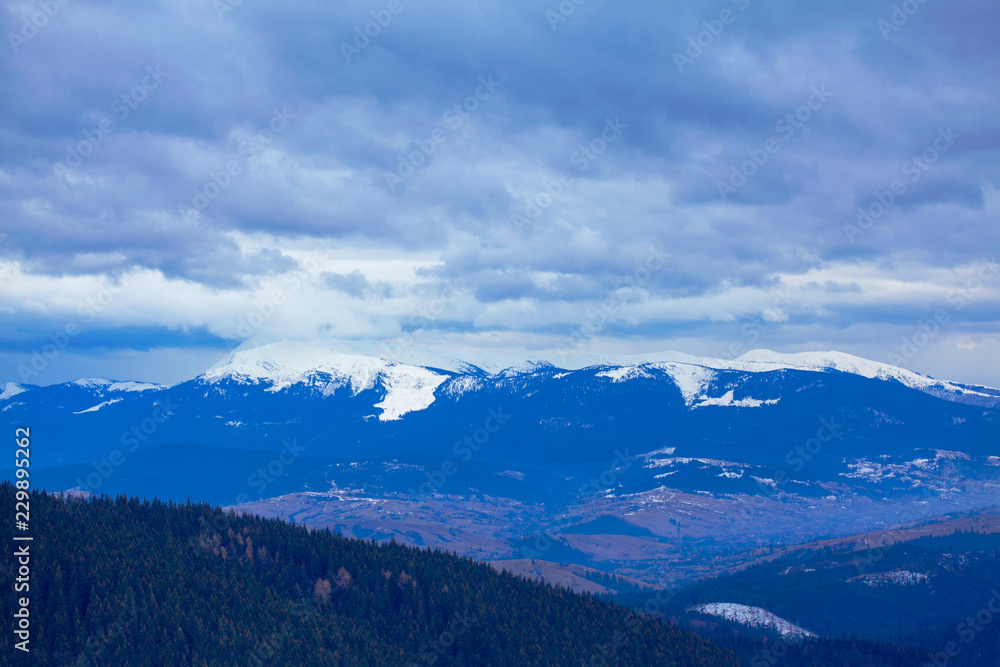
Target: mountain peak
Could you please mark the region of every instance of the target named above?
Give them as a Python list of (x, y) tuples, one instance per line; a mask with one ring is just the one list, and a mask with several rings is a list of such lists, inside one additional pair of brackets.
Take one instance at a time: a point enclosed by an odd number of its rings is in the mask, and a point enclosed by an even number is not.
[(352, 395), (375, 388), (378, 383), (386, 391), (381, 401), (373, 406), (382, 410), (379, 419), (383, 421), (397, 420), (406, 413), (425, 409), (435, 400), (434, 392), (448, 377), (426, 367), (400, 363), (382, 358), (358, 354), (347, 345), (321, 344), (298, 341), (290, 341), (236, 349), (227, 358), (198, 378), (204, 382), (215, 383), (227, 378), (245, 382), (270, 384), (269, 390), (276, 392), (309, 379), (317, 377), (327, 382), (323, 390), (323, 395), (331, 395), (348, 388)]
[(0, 384), (0, 400), (6, 400), (26, 391), (27, 388), (19, 384), (11, 382)]
[(130, 392), (139, 392), (163, 388), (163, 385), (133, 381), (118, 381), (106, 378), (82, 378), (66, 384), (88, 388), (97, 389), (113, 392), (125, 391)]

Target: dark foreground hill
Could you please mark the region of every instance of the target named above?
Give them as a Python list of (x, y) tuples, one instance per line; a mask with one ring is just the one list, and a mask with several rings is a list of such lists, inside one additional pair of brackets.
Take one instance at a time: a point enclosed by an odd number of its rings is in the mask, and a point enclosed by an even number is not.
[[(65, 499), (34, 492), (30, 500), (30, 655), (15, 649), (16, 635), (5, 632), (2, 663), (53, 665), (606, 665), (736, 665), (729, 653), (655, 618), (493, 570), (489, 565), (447, 554), (394, 544), (375, 544), (267, 519), (229, 514), (206, 504), (177, 504), (131, 498)], [(0, 614), (13, 620), (17, 602), (13, 590), (18, 567), (11, 546), (5, 550)], [(15, 517), (14, 489), (7, 483), (0, 485), (1, 516)]]
[[(684, 588), (656, 593), (662, 613), (672, 616), (680, 627), (691, 629), (734, 652), (741, 664), (759, 667), (780, 656), (783, 667), (803, 665), (929, 665), (944, 667), (1000, 665), (1000, 533), (975, 532), (967, 529), (948, 535), (930, 535), (918, 539), (859, 550), (850, 549), (811, 551), (807, 549), (725, 576), (696, 582)], [(773, 629), (747, 626), (702, 613), (704, 603), (728, 603), (763, 609), (820, 636), (801, 641), (784, 641)], [(617, 603), (639, 606), (651, 595), (647, 591), (642, 598), (630, 592), (615, 598)]]

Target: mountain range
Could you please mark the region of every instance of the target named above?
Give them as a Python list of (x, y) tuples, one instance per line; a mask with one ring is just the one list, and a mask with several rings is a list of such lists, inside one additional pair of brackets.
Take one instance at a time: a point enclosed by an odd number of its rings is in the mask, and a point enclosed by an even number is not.
[(759, 349), (729, 361), (680, 354), (519, 360), (500, 357), (461, 359), (411, 347), (331, 342), (278, 342), (256, 347), (242, 347), (196, 378), (170, 386), (89, 378), (45, 387), (10, 383), (0, 386), (0, 420), (32, 428), (32, 466), (37, 486), (83, 493), (124, 493), (212, 502), (267, 516), (278, 516), (354, 536), (442, 547), (494, 562), (539, 558), (590, 567), (652, 583), (705, 574), (769, 542), (788, 543), (869, 530), (994, 504), (1000, 480), (1000, 390), (942, 380), (837, 352), (781, 354)]

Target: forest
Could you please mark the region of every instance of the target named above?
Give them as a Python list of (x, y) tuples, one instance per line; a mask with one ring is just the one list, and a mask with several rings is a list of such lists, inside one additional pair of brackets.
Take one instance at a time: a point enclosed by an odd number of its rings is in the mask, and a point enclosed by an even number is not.
[[(495, 571), (486, 564), (439, 551), (353, 539), (284, 522), (225, 512), (207, 504), (165, 502), (127, 497), (63, 498), (35, 491), (30, 498), (32, 534), (29, 591), (31, 615), (30, 653), (14, 650), (15, 635), (6, 632), (4, 656), (11, 664), (66, 665), (371, 665), (737, 665), (729, 652), (657, 618), (563, 589)], [(8, 548), (0, 575), (7, 593), (0, 598), (3, 616), (11, 620), (18, 604), (11, 590), (18, 571), (12, 548)], [(4, 516), (14, 517), (14, 488), (5, 482), (0, 488)]]

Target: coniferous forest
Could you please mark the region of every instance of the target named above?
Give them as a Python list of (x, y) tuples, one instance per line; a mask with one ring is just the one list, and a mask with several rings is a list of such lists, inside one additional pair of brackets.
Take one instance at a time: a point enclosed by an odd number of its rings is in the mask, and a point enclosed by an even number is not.
[[(13, 664), (64, 665), (615, 665), (736, 665), (730, 653), (660, 620), (603, 601), (492, 570), (488, 565), (446, 553), (393, 544), (376, 544), (268, 519), (236, 515), (205, 504), (180, 504), (123, 497), (65, 498), (36, 492), (31, 495), (30, 655), (14, 649), (15, 635), (5, 632), (3, 656)], [(17, 603), (12, 592), (17, 570), (12, 548), (7, 548), (0, 578), (7, 593), (0, 597), (4, 618), (12, 619)], [(4, 516), (14, 516), (14, 489), (7, 482), (0, 487)]]

